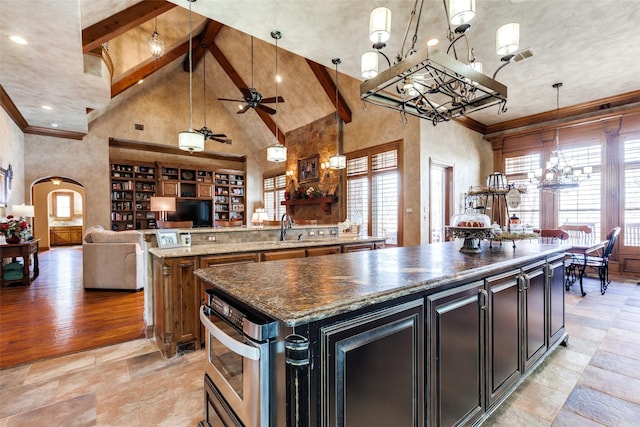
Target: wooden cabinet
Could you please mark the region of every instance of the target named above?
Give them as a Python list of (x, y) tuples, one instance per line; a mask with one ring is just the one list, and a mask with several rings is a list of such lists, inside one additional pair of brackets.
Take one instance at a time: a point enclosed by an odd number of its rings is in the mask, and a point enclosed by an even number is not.
[(428, 337), (430, 350), (427, 363), (429, 370), (427, 377), (427, 388), (430, 392), (427, 401), (429, 425), (436, 426), (470, 425), (481, 417), (484, 411), (485, 359), (485, 326), (488, 297), (482, 280), (431, 295), (426, 298), (430, 329)]
[(213, 185), (211, 184), (199, 183), (197, 185), (197, 197), (199, 198), (203, 198), (212, 199), (213, 197)]
[[(320, 328), (320, 364), (319, 371), (325, 373), (326, 383), (322, 383), (320, 399), (320, 412), (322, 420), (319, 425), (343, 426), (354, 425), (374, 427), (401, 426), (424, 426), (424, 341), (423, 337), (424, 321), (423, 299), (419, 299), (357, 317), (340, 321), (334, 324)], [(376, 404), (384, 410), (371, 410)]]
[(244, 171), (228, 170), (216, 170), (214, 178), (214, 214), (216, 220), (240, 220), (245, 221), (245, 175)]
[(49, 229), (50, 236), (49, 242), (51, 246), (72, 245), (78, 245), (82, 244), (82, 226), (56, 226)]
[(347, 253), (349, 252), (368, 251), (376, 249), (374, 243), (359, 243), (357, 244), (344, 244), (343, 247), (343, 252)]
[(301, 248), (301, 249), (282, 250), (276, 251), (266, 251), (261, 253), (260, 256), (261, 261), (270, 261), (288, 259), (305, 257), (306, 253), (305, 249)]
[(521, 297), (522, 289), (520, 269), (497, 276), (493, 276), (486, 279), (486, 291), (488, 295), (487, 360), (487, 366), (492, 367), (487, 371), (488, 406), (499, 400), (507, 391), (522, 375), (521, 356), (520, 348), (522, 340), (522, 316)]
[(111, 163), (111, 227), (115, 230), (156, 228), (156, 214), (150, 210), (150, 198), (156, 194), (156, 167), (151, 164), (133, 164), (118, 161)]
[(521, 279), (523, 283), (522, 287), (523, 313), (524, 317), (523, 324), (523, 346), (524, 370), (527, 370), (544, 355), (547, 348), (547, 304), (546, 261), (541, 261), (523, 269)]
[(193, 273), (197, 267), (197, 257), (184, 257), (180, 258), (164, 259), (154, 258), (153, 269), (153, 281), (155, 301), (154, 310), (155, 338), (162, 354), (166, 357), (172, 357), (184, 349), (195, 349), (196, 343), (200, 342), (199, 304), (193, 304), (201, 299), (198, 284)]
[(158, 195), (169, 197), (178, 197), (179, 187), (179, 183), (176, 181), (161, 181), (160, 184), (160, 194)]
[(324, 246), (308, 248), (306, 250), (306, 257), (317, 256), (328, 255), (333, 254), (337, 254), (341, 253), (341, 246), (338, 245), (334, 246)]
[(549, 307), (548, 338), (548, 345), (550, 346), (565, 336), (565, 303), (564, 294), (565, 290), (564, 283), (564, 254), (560, 256), (550, 259), (547, 268), (548, 293), (549, 299), (548, 305)]

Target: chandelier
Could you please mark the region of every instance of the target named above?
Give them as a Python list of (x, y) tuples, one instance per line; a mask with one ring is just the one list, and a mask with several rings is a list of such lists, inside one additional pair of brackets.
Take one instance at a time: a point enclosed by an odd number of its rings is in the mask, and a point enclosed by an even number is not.
[(592, 166), (586, 166), (583, 168), (576, 168), (572, 161), (567, 161), (559, 148), (559, 90), (563, 83), (555, 83), (552, 87), (556, 89), (556, 118), (555, 141), (555, 147), (551, 154), (549, 161), (547, 161), (544, 169), (539, 168), (528, 173), (529, 182), (537, 184), (537, 188), (546, 192), (555, 193), (579, 187), (581, 181), (587, 180), (592, 172)]
[[(447, 0), (442, 0), (448, 20), (449, 29), (447, 37), (450, 44), (444, 53), (434, 48), (438, 40), (429, 40), (420, 51), (415, 48), (424, 0), (415, 0), (404, 35), (401, 49), (405, 47), (411, 28), (414, 28), (412, 40), (406, 51), (397, 53), (392, 66), (391, 59), (381, 51), (390, 37), (391, 11), (384, 7), (374, 9), (370, 16), (370, 39), (375, 50), (363, 54), (361, 58), (361, 71), (363, 78), (368, 79), (360, 85), (361, 100), (377, 105), (399, 111), (405, 121), (407, 114), (432, 121), (433, 125), (482, 109), (498, 105), (498, 113), (506, 112), (507, 87), (494, 79), (497, 72), (514, 59), (519, 43), (519, 24), (513, 23), (502, 25), (496, 34), (496, 52), (502, 56), (503, 65), (490, 77), (482, 73), (482, 64), (477, 61), (467, 39), (468, 23), (475, 15), (475, 0)], [(455, 44), (460, 41), (466, 42), (466, 59), (459, 59)], [(378, 54), (386, 58), (389, 68), (378, 73)], [(457, 25), (452, 32), (451, 25)]]
[(157, 31), (157, 18), (156, 16), (155, 21), (154, 31), (148, 40), (149, 47), (152, 55), (156, 60), (160, 58), (164, 52), (164, 41), (160, 37)]

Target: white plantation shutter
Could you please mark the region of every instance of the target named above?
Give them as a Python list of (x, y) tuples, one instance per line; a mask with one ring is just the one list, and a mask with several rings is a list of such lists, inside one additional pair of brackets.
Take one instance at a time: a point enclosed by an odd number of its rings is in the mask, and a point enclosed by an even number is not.
[(270, 219), (279, 219), (286, 210), (286, 207), (281, 205), (280, 202), (284, 200), (284, 194), (286, 187), (286, 175), (278, 175), (274, 177), (268, 177), (263, 179), (263, 201), (265, 210)]
[(562, 150), (562, 153), (567, 161), (579, 169), (589, 165), (593, 168), (593, 172), (588, 179), (581, 182), (578, 188), (561, 192), (559, 196), (559, 205), (557, 221), (557, 225), (570, 224), (586, 224), (592, 228), (592, 237), (600, 240), (602, 179), (601, 174), (601, 145), (586, 145), (580, 147)]
[(521, 195), (521, 204), (517, 209), (509, 208), (510, 214), (514, 214), (520, 219), (522, 223), (531, 225), (535, 228), (540, 227), (540, 192), (537, 188), (537, 183), (529, 183), (528, 173), (540, 167), (540, 154), (530, 154), (528, 155), (518, 156), (505, 158), (505, 175), (509, 184), (513, 184), (517, 188), (526, 187), (527, 191)]
[(625, 141), (623, 150), (624, 168), (624, 221), (623, 246), (640, 246), (640, 137), (635, 135), (635, 138), (630, 138)]

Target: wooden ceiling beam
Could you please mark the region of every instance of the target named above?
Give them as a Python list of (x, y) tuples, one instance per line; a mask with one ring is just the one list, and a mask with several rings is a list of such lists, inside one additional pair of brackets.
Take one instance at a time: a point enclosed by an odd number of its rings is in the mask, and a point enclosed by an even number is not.
[[(220, 31), (225, 25), (213, 20), (207, 19), (205, 26), (201, 33), (193, 38), (192, 57), (192, 69), (195, 70), (207, 51), (208, 46), (212, 44)], [(183, 62), (183, 69), (185, 72), (189, 72), (189, 56), (187, 55)]]
[(128, 73), (115, 82), (111, 86), (111, 96), (112, 98), (138, 83), (141, 80), (146, 78), (166, 65), (189, 52), (189, 43), (187, 41), (162, 55), (159, 59), (149, 61), (144, 65)]
[(98, 48), (104, 43), (144, 23), (151, 19), (176, 7), (176, 4), (165, 1), (148, 0), (141, 2), (86, 28), (82, 32), (83, 53), (87, 53), (93, 51)]
[(230, 161), (246, 163), (246, 156), (244, 155), (223, 154), (210, 151), (203, 151), (190, 153), (180, 149), (176, 146), (138, 141), (132, 141), (114, 138), (109, 138), (109, 147), (114, 147), (124, 149), (137, 150), (184, 156), (204, 158), (209, 159)]
[[(336, 86), (326, 67), (314, 61), (305, 58), (306, 61), (323, 89), (335, 107), (337, 106), (336, 101)], [(352, 119), (352, 114), (350, 109), (340, 92), (338, 91), (339, 106), (338, 110), (341, 118), (345, 123), (350, 123)]]
[[(247, 88), (249, 87), (244, 81), (218, 46), (213, 41), (208, 45), (208, 49), (238, 89), (243, 88)], [(271, 115), (259, 108), (252, 108), (262, 120), (274, 136), (278, 133), (278, 139), (281, 144), (285, 145), (285, 135), (280, 128), (276, 133), (276, 125)]]

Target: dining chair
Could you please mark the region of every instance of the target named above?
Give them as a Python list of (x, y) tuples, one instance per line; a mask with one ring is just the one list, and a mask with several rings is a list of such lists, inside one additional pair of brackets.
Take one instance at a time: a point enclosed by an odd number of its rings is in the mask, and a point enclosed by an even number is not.
[(571, 258), (571, 266), (575, 272), (577, 269), (582, 278), (587, 267), (597, 270), (600, 283), (600, 290), (602, 295), (604, 295), (611, 281), (610, 281), (608, 272), (609, 260), (621, 229), (620, 227), (615, 227), (606, 237), (607, 242), (604, 247), (591, 253), (587, 253), (586, 257), (573, 255)]
[(563, 230), (559, 229), (541, 229), (539, 231), (540, 239), (541, 243), (560, 243), (569, 239), (569, 233)]
[(193, 228), (193, 221), (157, 221), (157, 225), (159, 229), (168, 229)]
[(316, 219), (298, 219), (294, 218), (292, 222), (296, 225), (316, 225), (318, 224), (318, 220)]
[(590, 226), (582, 224), (564, 224), (557, 228), (564, 231), (569, 234), (570, 239), (575, 240), (586, 240), (591, 237), (592, 232), (592, 228)]

